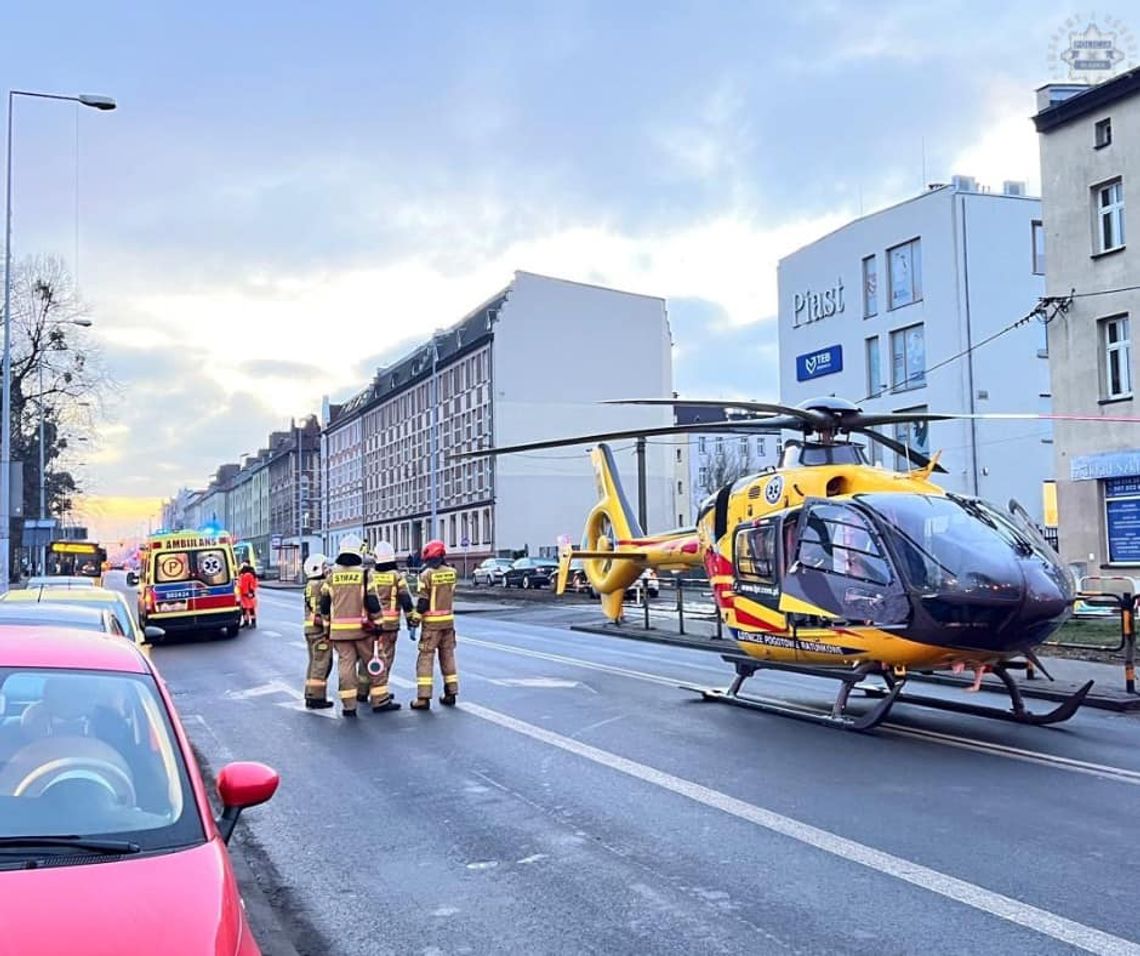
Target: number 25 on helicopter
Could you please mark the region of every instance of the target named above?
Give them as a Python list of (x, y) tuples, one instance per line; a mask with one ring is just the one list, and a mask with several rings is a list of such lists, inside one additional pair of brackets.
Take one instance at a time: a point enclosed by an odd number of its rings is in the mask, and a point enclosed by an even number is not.
[[(1005, 509), (976, 498), (948, 492), (932, 481), (932, 474), (946, 472), (937, 462), (873, 428), (972, 417), (1090, 420), (1095, 416), (979, 415), (920, 413), (866, 413), (843, 399), (822, 398), (794, 407), (768, 403), (650, 399), (612, 403), (702, 406), (733, 408), (738, 417), (722, 422), (638, 429), (536, 442), (469, 453), (464, 458), (591, 443), (599, 501), (587, 516), (582, 550), (563, 549), (557, 590), (563, 591), (570, 557), (579, 558), (608, 618), (620, 620), (624, 592), (647, 569), (681, 571), (704, 567), (718, 611), (738, 650), (724, 657), (737, 674), (727, 690), (689, 687), (707, 698), (855, 730), (868, 730), (879, 724), (897, 702), (1039, 725), (1065, 721), (1075, 713), (1093, 685), (1091, 680), (1048, 713), (1034, 713), (1025, 706), (1009, 669), (1028, 659), (1047, 674), (1033, 651), (1070, 617), (1075, 596), (1072, 576), (1017, 502)], [(607, 440), (691, 432), (758, 433), (790, 430), (803, 437), (785, 442), (779, 466), (725, 485), (701, 505), (696, 527), (646, 535), (627, 502)], [(914, 672), (992, 670), (1011, 697), (1009, 710), (904, 691)], [(830, 712), (741, 694), (743, 682), (761, 670), (786, 671), (836, 679), (840, 687)], [(868, 464), (855, 434), (886, 446), (911, 463), (911, 470), (899, 473)], [(854, 688), (872, 698), (873, 705), (856, 714), (847, 708)]]

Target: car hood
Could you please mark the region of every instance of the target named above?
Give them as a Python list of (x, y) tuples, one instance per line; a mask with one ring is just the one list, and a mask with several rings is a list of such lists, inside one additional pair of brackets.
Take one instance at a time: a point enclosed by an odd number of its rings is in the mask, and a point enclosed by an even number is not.
[(4, 901), (4, 945), (10, 952), (60, 956), (81, 951), (88, 956), (118, 956), (141, 953), (234, 956), (242, 936), (244, 911), (223, 845), (216, 839), (191, 849), (112, 862), (22, 870), (0, 871), (0, 896)]

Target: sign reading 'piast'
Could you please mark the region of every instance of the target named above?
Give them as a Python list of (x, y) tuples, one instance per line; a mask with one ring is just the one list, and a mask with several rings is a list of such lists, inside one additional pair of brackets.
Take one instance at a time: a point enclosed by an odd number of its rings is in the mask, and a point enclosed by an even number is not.
[(845, 307), (844, 296), (844, 285), (840, 277), (834, 286), (820, 292), (809, 290), (793, 294), (794, 327), (819, 321), (824, 318), (844, 312)]

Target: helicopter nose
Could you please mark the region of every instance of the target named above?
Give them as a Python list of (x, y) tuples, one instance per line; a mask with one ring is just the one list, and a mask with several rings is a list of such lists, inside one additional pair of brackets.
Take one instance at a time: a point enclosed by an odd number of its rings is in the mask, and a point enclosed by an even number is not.
[(1062, 624), (1071, 613), (1075, 595), (1067, 572), (1059, 566), (1043, 561), (1028, 561), (1023, 563), (1022, 569), (1025, 582), (1025, 594), (1018, 620), (1021, 627), (1029, 631), (1045, 630), (1045, 637)]

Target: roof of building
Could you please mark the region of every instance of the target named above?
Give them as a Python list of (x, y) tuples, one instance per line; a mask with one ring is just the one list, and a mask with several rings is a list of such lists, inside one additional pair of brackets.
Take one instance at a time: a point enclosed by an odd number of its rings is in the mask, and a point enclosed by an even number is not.
[(371, 383), (339, 407), (339, 414), (333, 411), (338, 406), (330, 406), (330, 420), (325, 430), (332, 430), (371, 407), (403, 391), (412, 384), (429, 377), (433, 362), (433, 342), (437, 367), (445, 366), (489, 337), (498, 312), (507, 301), (511, 289), (510, 285), (482, 303), (449, 328), (437, 332), (392, 363), (378, 368)]
[(1038, 133), (1045, 133), (1094, 111), (1099, 110), (1115, 102), (1140, 94), (1140, 66), (1075, 94), (1037, 113), (1033, 118)]

